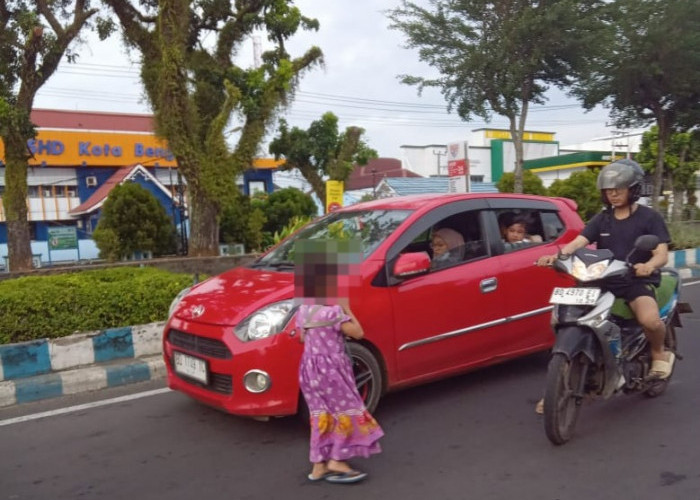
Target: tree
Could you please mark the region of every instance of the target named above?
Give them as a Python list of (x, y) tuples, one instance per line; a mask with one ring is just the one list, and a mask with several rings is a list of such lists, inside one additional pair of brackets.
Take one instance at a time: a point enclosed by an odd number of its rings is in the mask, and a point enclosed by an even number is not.
[(110, 34), (112, 27), (110, 21), (97, 16), (98, 8), (91, 8), (90, 0), (61, 1), (37, 0), (33, 1), (13, 0), (3, 0), (0, 4), (0, 136), (5, 146), (5, 191), (3, 203), (7, 223), (9, 260), (12, 269), (19, 271), (32, 269), (31, 237), (27, 214), (27, 163), (31, 155), (26, 143), (37, 135), (30, 117), (36, 93), (54, 73), (64, 55), (70, 63), (79, 57), (72, 48), (84, 29), (95, 29), (102, 40)]
[(269, 150), (277, 159), (284, 157), (285, 163), (282, 169), (290, 170), (296, 168), (309, 183), (323, 205), (325, 204), (326, 194), (325, 179), (344, 181), (347, 180), (355, 165), (364, 165), (371, 159), (377, 157), (377, 152), (369, 147), (362, 139), (364, 129), (357, 127), (347, 127), (344, 133), (339, 133), (337, 116), (330, 112), (325, 112), (320, 119), (313, 122), (306, 131), (295, 127), (290, 130), (285, 120), (281, 119), (277, 137), (269, 144)]
[(671, 133), (680, 126), (687, 128), (700, 124), (700, 24), (696, 0), (617, 0), (608, 5), (607, 15), (601, 17), (608, 29), (600, 36), (603, 42), (592, 49), (580, 69), (572, 93), (579, 97), (586, 109), (602, 103), (611, 108), (611, 116), (617, 127), (644, 126), (654, 122), (658, 127), (658, 140), (652, 205), (658, 208), (664, 173), (664, 158)]
[[(523, 174), (522, 185), (520, 192), (522, 193), (540, 195), (546, 195), (547, 191), (541, 179), (530, 170), (524, 170)], [(500, 192), (511, 193), (515, 192), (515, 173), (511, 172), (508, 172), (503, 174), (496, 184), (496, 186)]]
[(439, 87), (447, 101), (449, 111), (455, 109), (463, 120), (468, 121), (477, 116), (489, 122), (493, 113), (507, 118), (515, 150), (515, 192), (523, 192), (523, 135), (530, 106), (546, 102), (545, 93), (551, 85), (567, 85), (572, 68), (578, 64), (582, 54), (592, 49), (597, 40), (597, 13), (604, 2), (597, 0), (554, 0), (547, 2), (536, 0), (431, 0), (431, 9), (403, 0), (399, 8), (389, 11), (391, 28), (399, 30), (407, 37), (407, 48), (418, 48), (420, 60), (426, 62), (440, 74), (435, 78), (406, 75), (400, 75), (402, 83), (417, 86), (420, 93), (424, 87)]
[(264, 249), (264, 242), (263, 227), (266, 221), (266, 218), (262, 209), (258, 207), (251, 206), (250, 197), (241, 194), (237, 198), (236, 203), (227, 204), (222, 213), (220, 224), (220, 234), (221, 242), (226, 243), (242, 243), (248, 251), (258, 251)]
[(111, 191), (103, 206), (99, 222), (93, 234), (93, 238), (100, 251), (100, 257), (112, 261), (125, 258), (138, 251), (150, 251), (156, 256), (174, 253), (175, 247), (175, 232), (172, 222), (165, 209), (149, 191), (136, 183), (128, 182), (117, 186)]
[(585, 222), (589, 220), (603, 208), (600, 190), (597, 187), (597, 183), (598, 169), (587, 169), (572, 173), (568, 178), (555, 180), (548, 188), (548, 195), (554, 197), (562, 197), (574, 200), (577, 204), (577, 212)]
[[(104, 0), (114, 11), (120, 22), (127, 43), (140, 51), (142, 59), (141, 77), (154, 113), (157, 133), (167, 141), (187, 182), (191, 217), (189, 254), (198, 256), (218, 254), (220, 213), (235, 200), (235, 178), (250, 166), (268, 125), (277, 111), (292, 95), (302, 73), (322, 61), (321, 49), (313, 46), (300, 58), (291, 58), (284, 43), (300, 29), (318, 29), (318, 21), (306, 17), (288, 0), (239, 0), (234, 3), (224, 0)], [(274, 47), (262, 54), (260, 67), (244, 68), (234, 63), (239, 47), (258, 30), (264, 30)], [(234, 131), (235, 147), (230, 151), (225, 130), (234, 115), (240, 120)]]
[[(674, 132), (669, 136), (663, 160), (664, 178), (673, 193), (673, 203), (671, 213), (671, 221), (676, 222), (681, 220), (686, 196), (689, 205), (695, 205), (695, 196), (696, 174), (700, 168), (700, 131), (696, 130), (692, 132)], [(635, 158), (647, 171), (654, 173), (658, 165), (659, 129), (655, 125), (651, 130), (643, 134), (640, 151)]]
[(317, 206), (311, 197), (300, 190), (296, 188), (292, 187), (278, 190), (270, 194), (260, 198), (253, 198), (252, 205), (261, 209), (266, 219), (263, 229), (266, 232), (271, 234), (282, 231), (295, 217), (300, 217), (308, 219), (317, 214)]

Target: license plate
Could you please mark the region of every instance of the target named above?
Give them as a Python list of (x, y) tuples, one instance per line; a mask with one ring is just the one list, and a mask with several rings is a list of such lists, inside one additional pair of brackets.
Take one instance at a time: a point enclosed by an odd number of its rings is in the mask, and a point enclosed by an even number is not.
[(198, 381), (204, 384), (208, 384), (208, 375), (207, 364), (205, 360), (178, 352), (174, 352), (173, 355), (174, 366), (175, 372)]
[(554, 304), (577, 305), (594, 305), (599, 297), (601, 291), (597, 288), (580, 288), (570, 287), (572, 288), (555, 287), (550, 298), (550, 303)]

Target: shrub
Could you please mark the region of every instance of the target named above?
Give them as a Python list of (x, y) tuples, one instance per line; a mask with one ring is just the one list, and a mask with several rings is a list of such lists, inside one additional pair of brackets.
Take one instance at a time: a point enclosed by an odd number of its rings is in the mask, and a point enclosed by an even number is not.
[(46, 276), (24, 277), (0, 282), (0, 343), (12, 343), (45, 338), (57, 338), (76, 333), (166, 320), (169, 305), (180, 290), (192, 284), (192, 275), (178, 274), (151, 268), (118, 267), (110, 269)]
[(669, 246), (669, 250), (676, 250), (694, 248), (700, 248), (700, 222), (677, 222), (675, 223), (669, 223), (668, 226), (671, 237), (671, 242)]

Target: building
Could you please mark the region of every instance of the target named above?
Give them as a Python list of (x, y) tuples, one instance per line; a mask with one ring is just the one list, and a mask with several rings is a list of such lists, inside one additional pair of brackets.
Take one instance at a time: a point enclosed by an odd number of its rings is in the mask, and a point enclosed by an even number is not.
[[(515, 150), (510, 131), (503, 129), (480, 128), (472, 131), (470, 138), (466, 141), (470, 180), (472, 184), (481, 183), (496, 183), (504, 173), (514, 171), (515, 163)], [(434, 144), (423, 146), (401, 145), (402, 155), (402, 167), (418, 174), (423, 177), (447, 176), (447, 144)], [(524, 160), (551, 156), (559, 155), (559, 143), (554, 139), (555, 133), (549, 132), (526, 131), (524, 135)]]
[[(28, 190), (28, 215), (32, 240), (32, 251), (42, 262), (96, 258), (98, 253), (91, 236), (99, 219), (100, 207), (113, 186), (126, 181), (138, 182), (151, 191), (161, 202), (177, 227), (182, 227), (186, 203), (184, 180), (178, 174), (176, 161), (165, 142), (154, 135), (153, 115), (66, 111), (35, 109), (30, 116), (38, 131), (35, 139), (28, 141), (28, 147), (33, 156), (30, 160), (27, 178)], [(259, 191), (272, 192), (272, 172), (281, 162), (268, 159), (260, 159), (235, 182), (246, 195)], [(56, 227), (75, 228), (78, 242), (75, 249), (50, 250), (49, 233)], [(7, 232), (4, 212), (1, 201), (5, 184), (4, 147), (0, 141), (0, 260), (7, 255)]]

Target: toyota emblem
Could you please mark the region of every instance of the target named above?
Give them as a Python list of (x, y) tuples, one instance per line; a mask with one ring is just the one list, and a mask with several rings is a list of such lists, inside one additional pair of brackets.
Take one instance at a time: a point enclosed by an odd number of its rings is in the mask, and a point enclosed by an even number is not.
[(191, 313), (193, 318), (197, 318), (201, 316), (202, 316), (205, 311), (205, 307), (202, 305), (191, 306), (190, 311)]

